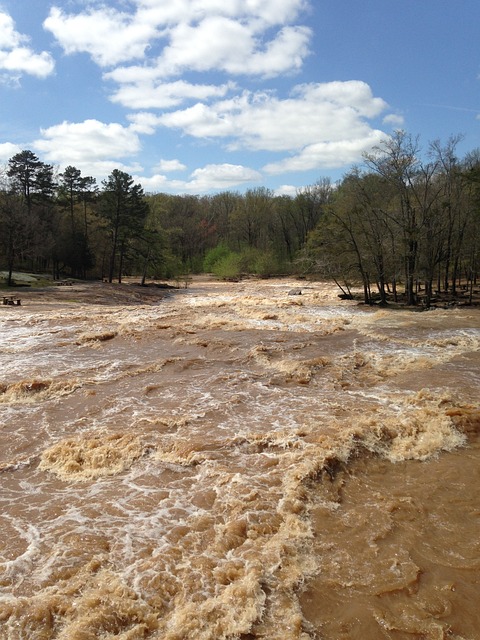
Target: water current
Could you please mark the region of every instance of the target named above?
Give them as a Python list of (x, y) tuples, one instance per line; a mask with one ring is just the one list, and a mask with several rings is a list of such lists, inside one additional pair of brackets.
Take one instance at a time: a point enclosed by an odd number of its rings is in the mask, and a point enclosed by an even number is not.
[(119, 639), (205, 640), (480, 639), (480, 466), (480, 308), (461, 307), (420, 312), (361, 306), (352, 301), (340, 301), (332, 285), (300, 282), (301, 295), (290, 295), (299, 282), (276, 280), (223, 283), (198, 279), (187, 289), (167, 294), (160, 289), (97, 283), (22, 294), (22, 306), (0, 306), (0, 638), (8, 640), (72, 640)]

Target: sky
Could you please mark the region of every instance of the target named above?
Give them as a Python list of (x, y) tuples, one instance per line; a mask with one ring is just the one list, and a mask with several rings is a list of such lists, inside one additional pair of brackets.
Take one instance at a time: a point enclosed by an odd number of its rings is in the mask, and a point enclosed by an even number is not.
[(457, 147), (459, 158), (480, 146), (480, 4), (476, 0), (203, 0), (0, 0), (0, 165), (25, 148), (61, 172), (70, 164), (101, 183), (115, 168), (128, 173), (149, 193), (208, 194), (265, 187), (278, 194), (291, 194), (322, 179), (340, 180), (353, 166), (361, 165), (362, 156), (399, 128), (418, 137), (424, 150), (432, 140), (446, 143), (451, 136), (463, 136)]

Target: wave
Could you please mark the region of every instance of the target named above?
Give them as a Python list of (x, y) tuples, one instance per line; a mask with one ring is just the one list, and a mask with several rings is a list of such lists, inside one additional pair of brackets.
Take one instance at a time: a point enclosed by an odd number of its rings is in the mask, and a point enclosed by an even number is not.
[(39, 469), (53, 473), (63, 480), (76, 481), (85, 481), (120, 473), (128, 468), (148, 450), (142, 443), (140, 439), (129, 434), (110, 434), (106, 436), (83, 437), (63, 440), (48, 448), (42, 453), (39, 465)]
[(81, 386), (78, 380), (74, 380), (58, 381), (46, 379), (33, 379), (10, 383), (0, 383), (0, 403), (6, 404), (13, 403), (33, 403), (48, 399), (61, 397), (71, 393)]

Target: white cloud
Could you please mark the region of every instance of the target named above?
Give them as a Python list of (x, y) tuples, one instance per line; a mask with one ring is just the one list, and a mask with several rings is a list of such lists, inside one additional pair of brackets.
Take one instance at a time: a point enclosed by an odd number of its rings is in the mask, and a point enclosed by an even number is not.
[(172, 24), (190, 19), (198, 21), (209, 15), (219, 15), (234, 18), (243, 19), (255, 16), (256, 20), (267, 26), (275, 25), (294, 20), (301, 11), (305, 10), (307, 3), (303, 0), (227, 0), (175, 0), (175, 2), (160, 2), (156, 0), (138, 0), (138, 13), (145, 20), (165, 25)]
[(61, 166), (72, 165), (85, 170), (91, 175), (103, 177), (116, 168), (129, 172), (142, 170), (137, 163), (120, 166), (119, 159), (133, 157), (140, 149), (140, 142), (136, 132), (117, 123), (103, 123), (97, 120), (91, 119), (78, 123), (66, 122), (41, 130), (42, 138), (37, 140), (33, 144), (36, 149), (44, 154), (45, 159), (51, 163), (57, 163)]
[[(308, 44), (312, 34), (308, 27), (292, 24), (306, 4), (304, 0), (206, 0), (179, 0), (169, 3), (150, 0), (135, 0), (133, 12), (120, 11), (98, 3), (98, 8), (91, 7), (77, 14), (69, 14), (59, 7), (53, 7), (43, 26), (52, 33), (67, 54), (88, 53), (99, 66), (108, 67), (139, 60), (150, 63), (140, 75), (156, 79), (178, 76), (185, 72), (214, 70), (236, 75), (250, 74), (272, 76), (299, 68), (308, 52)], [(131, 72), (129, 83), (140, 91), (143, 85), (139, 78), (133, 78)], [(110, 78), (118, 80), (118, 73)]]
[(138, 113), (129, 115), (128, 118), (131, 123), (129, 130), (140, 134), (153, 134), (158, 126), (158, 117), (154, 114), (147, 112), (140, 112)]
[(154, 169), (154, 171), (167, 172), (183, 171), (188, 167), (176, 159), (170, 160), (162, 159), (159, 163)]
[(167, 76), (181, 73), (186, 70), (204, 72), (212, 69), (234, 75), (250, 75), (273, 76), (299, 68), (308, 52), (308, 44), (312, 32), (306, 27), (285, 26), (269, 40), (265, 40), (265, 32), (258, 33), (256, 22), (245, 23), (220, 16), (211, 16), (196, 24), (180, 23), (170, 30), (170, 44), (165, 47), (157, 62), (158, 73)]
[(3, 163), (9, 162), (7, 161), (22, 150), (18, 145), (11, 143), (8, 142), (4, 143), (0, 143), (0, 162)]
[(189, 108), (164, 114), (158, 118), (158, 122), (166, 127), (179, 128), (191, 136), (201, 138), (205, 137), (234, 138), (229, 147), (271, 151), (294, 150), (300, 148), (316, 139), (342, 140), (346, 137), (363, 137), (369, 128), (366, 119), (379, 115), (387, 106), (383, 100), (373, 96), (368, 85), (359, 81), (303, 85), (296, 87), (291, 98), (281, 99), (271, 93), (245, 93), (230, 100), (220, 101), (209, 106), (199, 103)]
[(135, 180), (141, 183), (145, 191), (149, 192), (162, 191), (174, 191), (178, 193), (205, 193), (213, 191), (222, 190), (251, 183), (258, 183), (261, 179), (261, 174), (253, 169), (239, 165), (225, 163), (221, 164), (211, 164), (197, 169), (190, 175), (188, 180), (170, 180), (164, 175), (160, 174), (156, 174), (150, 177), (139, 176), (135, 176)]
[(146, 177), (143, 175), (135, 175), (133, 176), (135, 183), (139, 183), (142, 187), (146, 193), (150, 193), (167, 192), (171, 190), (180, 192), (183, 189), (176, 189), (173, 182), (170, 182), (165, 175), (159, 174), (155, 174), (150, 177)]
[[(313, 31), (299, 21), (310, 0), (128, 0), (109, 6), (102, 0), (85, 0), (82, 11), (70, 12), (58, 1), (43, 24), (68, 54), (85, 53), (104, 69), (103, 79), (111, 84), (111, 101), (135, 112), (127, 116), (129, 126), (92, 120), (76, 123), (65, 122), (42, 131), (41, 138), (35, 142), (36, 148), (47, 155), (47, 161), (100, 168), (122, 160), (126, 163), (140, 151), (140, 135), (154, 135), (160, 128), (173, 129), (198, 140), (218, 141), (230, 152), (242, 150), (274, 154), (262, 171), (269, 174), (339, 167), (358, 161), (362, 153), (384, 136), (372, 122), (386, 113), (388, 105), (380, 98), (374, 96), (369, 85), (359, 80), (298, 84), (286, 98), (272, 91), (242, 91), (230, 78), (283, 76), (299, 70), (308, 54)], [(186, 171), (186, 166), (178, 160), (162, 160), (153, 170), (154, 176), (141, 179), (146, 188), (168, 188), (200, 192), (261, 181), (261, 174), (240, 164), (209, 164), (193, 172), (187, 180), (170, 180), (163, 174), (173, 171)], [(399, 117), (388, 113), (383, 124), (394, 124)], [(5, 30), (5, 38), (12, 42), (12, 31)]]
[(396, 114), (389, 114), (384, 117), (382, 122), (387, 125), (389, 125), (395, 128), (402, 127), (404, 124), (404, 117), (400, 115)]
[(267, 77), (273, 77), (280, 74), (294, 70), (298, 70), (302, 67), (304, 58), (309, 55), (309, 48), (308, 44), (311, 38), (311, 30), (306, 27), (285, 27), (278, 34), (276, 38), (268, 43), (264, 51), (254, 51), (247, 61), (246, 65), (241, 66), (235, 70), (232, 68), (226, 70), (235, 73), (240, 73), (257, 74)]
[(229, 83), (218, 85), (210, 85), (192, 84), (182, 80), (174, 82), (157, 84), (153, 81), (148, 80), (144, 81), (138, 80), (127, 84), (121, 77), (121, 69), (105, 77), (117, 78), (124, 83), (113, 95), (111, 99), (114, 103), (119, 103), (126, 107), (134, 109), (170, 108), (179, 105), (186, 100), (205, 100), (211, 98), (225, 96), (227, 92), (236, 85)]
[(213, 189), (223, 189), (249, 182), (257, 182), (261, 180), (261, 174), (255, 170), (239, 165), (225, 163), (223, 164), (211, 164), (195, 170), (191, 176), (192, 180), (189, 183), (191, 187), (200, 191), (205, 191)]
[(248, 26), (237, 21), (220, 16), (213, 16), (205, 18), (198, 24), (179, 23), (170, 31), (170, 43), (163, 51), (158, 63), (164, 74), (181, 73), (183, 68), (198, 71), (206, 71), (213, 68), (223, 68), (227, 65), (236, 67), (245, 61), (245, 53), (253, 51), (252, 33)]
[(21, 74), (27, 74), (42, 78), (46, 77), (52, 73), (54, 69), (54, 61), (50, 54), (46, 52), (36, 53), (27, 45), (28, 41), (28, 37), (16, 31), (14, 22), (10, 15), (0, 10), (0, 70), (3, 70), (16, 81)]
[(275, 195), (278, 196), (284, 196), (295, 197), (299, 190), (298, 187), (291, 185), (282, 185), (276, 189), (275, 190)]
[(54, 68), (54, 64), (49, 54), (44, 52), (38, 54), (34, 54), (31, 49), (24, 47), (18, 47), (7, 52), (0, 50), (0, 68), (8, 72), (14, 72), (25, 73), (42, 78), (50, 75)]
[(197, 138), (220, 137), (224, 137), (236, 135), (237, 129), (231, 108), (225, 109), (223, 101), (211, 106), (202, 103), (198, 103), (188, 109), (166, 113), (156, 117), (157, 125), (161, 125), (169, 128), (180, 129), (185, 133)]
[(179, 129), (183, 132), (197, 138), (222, 138), (230, 150), (245, 148), (257, 151), (290, 152), (292, 156), (266, 166), (268, 173), (319, 168), (329, 166), (336, 167), (358, 160), (362, 152), (376, 142), (383, 133), (371, 127), (368, 120), (381, 114), (388, 106), (382, 99), (374, 97), (369, 86), (359, 81), (317, 83), (296, 86), (290, 98), (282, 99), (271, 93), (244, 93), (240, 96), (207, 105), (200, 102), (189, 108), (159, 115), (156, 122), (166, 127)]
[(262, 168), (267, 174), (276, 175), (288, 172), (302, 172), (317, 169), (338, 168), (352, 164), (359, 160), (363, 152), (371, 149), (374, 145), (378, 145), (385, 137), (385, 133), (379, 130), (370, 130), (365, 136), (352, 139), (346, 139), (334, 141), (322, 141), (306, 146), (293, 156), (266, 165)]
[(0, 12), (0, 49), (11, 49), (20, 46), (21, 42), (25, 40), (25, 36), (23, 36), (16, 31), (14, 22), (10, 15), (4, 12)]
[(140, 59), (144, 57), (146, 48), (151, 40), (156, 36), (156, 27), (143, 21), (135, 20), (135, 16), (104, 6), (99, 10), (90, 9), (86, 12), (75, 15), (67, 15), (60, 7), (53, 7), (48, 17), (44, 22), (44, 28), (52, 33), (67, 54), (87, 52), (99, 66), (108, 66), (135, 59)]

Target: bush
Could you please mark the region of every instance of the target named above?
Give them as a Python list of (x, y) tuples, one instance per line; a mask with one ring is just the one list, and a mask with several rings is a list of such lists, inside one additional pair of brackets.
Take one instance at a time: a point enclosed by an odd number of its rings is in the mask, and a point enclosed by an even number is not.
[(220, 261), (227, 257), (231, 252), (225, 244), (222, 243), (211, 249), (208, 250), (203, 261), (203, 268), (206, 273), (213, 272), (215, 264)]
[(239, 278), (242, 272), (242, 263), (240, 255), (232, 252), (218, 260), (213, 264), (212, 271), (216, 276), (222, 279), (234, 279)]
[(241, 258), (241, 264), (242, 272), (255, 275), (262, 277), (268, 277), (276, 274), (280, 272), (279, 262), (272, 252), (253, 248), (247, 248), (242, 251)]
[(269, 252), (263, 253), (262, 251), (257, 257), (254, 264), (255, 273), (259, 276), (264, 277), (269, 277), (276, 274), (280, 273), (280, 267), (279, 262), (273, 254)]
[(280, 273), (281, 269), (281, 265), (276, 257), (272, 252), (264, 251), (250, 247), (245, 248), (239, 253), (231, 251), (224, 245), (220, 244), (206, 254), (204, 261), (204, 266), (205, 272), (213, 272), (218, 278), (228, 279), (237, 278), (244, 274), (248, 274), (257, 275), (261, 277), (268, 277)]

